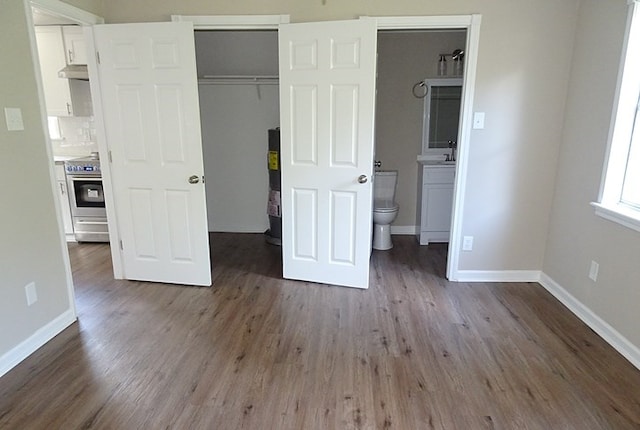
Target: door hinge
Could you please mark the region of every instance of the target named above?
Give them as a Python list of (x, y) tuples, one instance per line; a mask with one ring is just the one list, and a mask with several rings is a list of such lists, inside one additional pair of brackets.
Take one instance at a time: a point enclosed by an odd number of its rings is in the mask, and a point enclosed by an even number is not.
[(101, 64), (99, 51), (96, 51), (96, 60), (98, 64)]
[(112, 163), (112, 155), (111, 150), (108, 150), (108, 158), (110, 163)]
[(119, 241), (120, 249), (123, 250), (123, 241), (121, 240)]

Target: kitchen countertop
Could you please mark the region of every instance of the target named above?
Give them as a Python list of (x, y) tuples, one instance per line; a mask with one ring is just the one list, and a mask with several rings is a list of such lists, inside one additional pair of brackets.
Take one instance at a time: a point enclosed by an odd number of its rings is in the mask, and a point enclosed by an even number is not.
[(81, 156), (70, 156), (54, 155), (54, 157), (53, 158), (55, 163), (63, 163), (63, 162), (79, 158), (83, 157)]

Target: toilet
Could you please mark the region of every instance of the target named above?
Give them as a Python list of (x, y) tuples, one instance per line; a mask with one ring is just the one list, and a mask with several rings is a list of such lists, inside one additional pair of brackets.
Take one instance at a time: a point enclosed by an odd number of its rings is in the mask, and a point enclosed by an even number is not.
[(395, 219), (398, 213), (399, 207), (395, 201), (395, 195), (398, 171), (376, 171), (374, 181), (374, 200), (373, 219), (374, 227), (372, 248), (378, 250), (387, 250), (393, 247), (390, 231), (390, 225)]

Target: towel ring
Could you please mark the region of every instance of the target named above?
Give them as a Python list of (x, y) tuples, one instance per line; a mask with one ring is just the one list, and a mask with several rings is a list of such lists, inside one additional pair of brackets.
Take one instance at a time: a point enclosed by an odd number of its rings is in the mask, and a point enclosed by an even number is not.
[[(423, 82), (425, 81), (420, 81), (415, 84), (412, 89), (413, 96), (417, 98), (423, 98), (427, 96), (428, 92), (428, 86)], [(416, 91), (418, 87), (424, 87), (423, 93), (421, 94)]]

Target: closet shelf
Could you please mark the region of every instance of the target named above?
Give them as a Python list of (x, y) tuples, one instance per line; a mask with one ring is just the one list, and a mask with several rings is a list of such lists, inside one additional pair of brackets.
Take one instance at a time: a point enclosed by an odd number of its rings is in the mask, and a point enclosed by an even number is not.
[(279, 80), (277, 76), (262, 75), (258, 76), (238, 75), (205, 75), (198, 78), (198, 84), (205, 85), (278, 85)]

